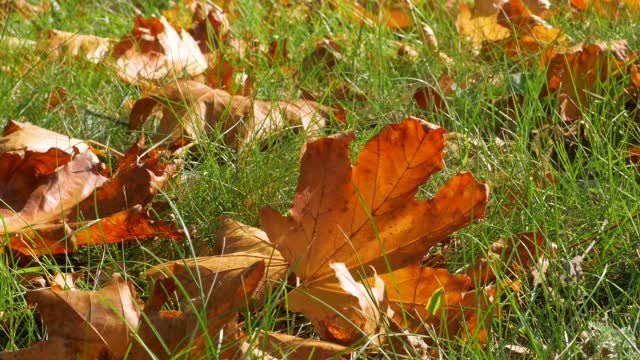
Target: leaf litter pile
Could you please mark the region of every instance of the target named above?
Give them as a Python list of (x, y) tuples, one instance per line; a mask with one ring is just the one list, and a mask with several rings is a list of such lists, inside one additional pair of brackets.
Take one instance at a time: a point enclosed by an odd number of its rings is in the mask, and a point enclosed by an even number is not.
[[(6, 119), (0, 142), (0, 211), (3, 260), (26, 270), (32, 264), (77, 260), (86, 247), (135, 241), (145, 244), (162, 239), (190, 243), (199, 229), (165, 213), (157, 195), (180, 185), (180, 173), (204, 142), (215, 142), (240, 154), (256, 145), (268, 151), (273, 140), (296, 132), (307, 138), (300, 150), (298, 179), (287, 214), (267, 205), (255, 211), (260, 227), (246, 225), (225, 214), (211, 245), (196, 249), (192, 257), (170, 260), (153, 257), (153, 265), (140, 274), (114, 271), (98, 279), (71, 272), (16, 278), (25, 291), (22, 297), (46, 329), (46, 336), (30, 342), (28, 347), (7, 346), (0, 359), (71, 358), (95, 359), (196, 358), (336, 358), (388, 356), (414, 358), (439, 357), (454, 340), (483, 351), (491, 347), (493, 325), (509, 315), (509, 304), (523, 300), (525, 290), (538, 287), (555, 294), (544, 282), (558, 247), (545, 238), (544, 223), (518, 235), (504, 235), (465, 262), (456, 262), (465, 245), (456, 234), (473, 224), (488, 221), (493, 192), (517, 202), (522, 189), (502, 186), (512, 174), (496, 171), (491, 181), (480, 180), (467, 170), (483, 165), (472, 150), (465, 167), (447, 168), (444, 182), (445, 156), (487, 146), (483, 139), (455, 132), (405, 113), (367, 124), (378, 128), (366, 142), (354, 142), (353, 119), (361, 116), (343, 104), (368, 102), (370, 97), (353, 82), (326, 77), (328, 90), (302, 86), (305, 71), (319, 65), (326, 70), (348, 61), (344, 38), (319, 37), (302, 61), (291, 61), (286, 38), (263, 44), (232, 32), (233, 21), (241, 15), (234, 2), (183, 1), (163, 11), (161, 17), (133, 17), (131, 30), (118, 39), (53, 29), (43, 30), (37, 41), (4, 36), (0, 41), (9, 50), (41, 55), (41, 61), (87, 63), (112, 73), (123, 85), (139, 88), (138, 97), (127, 102), (128, 129), (139, 136), (123, 154), (94, 140), (78, 139), (31, 124), (27, 119)], [(432, 28), (414, 16), (418, 8), (448, 16), (475, 61), (509, 61), (524, 72), (540, 72), (546, 77), (537, 99), (549, 106), (540, 109), (540, 126), (531, 131), (529, 148), (540, 160), (533, 180), (541, 190), (555, 181), (558, 158), (580, 146), (588, 146), (586, 117), (591, 102), (610, 95), (610, 84), (620, 87), (615, 99), (634, 117), (640, 91), (640, 61), (626, 40), (578, 42), (548, 22), (564, 10), (577, 20), (589, 13), (621, 20), (640, 9), (636, 1), (570, 1), (478, 0), (443, 3), (280, 1), (266, 6), (268, 18), (294, 14), (303, 18), (326, 8), (358, 26), (417, 34), (426, 50), (445, 67), (440, 75), (417, 86), (405, 97), (420, 115), (438, 123), (447, 118), (452, 99), (466, 91), (478, 91), (478, 78), (460, 78)], [(512, 135), (526, 101), (520, 92), (490, 100), (490, 106), (503, 120), (489, 140), (504, 154), (514, 145)], [(265, 63), (299, 83), (299, 98), (262, 99), (255, 75)], [(60, 7), (55, 2), (0, 1), (0, 17), (28, 17)], [(77, 113), (66, 89), (57, 87), (45, 101), (47, 112)], [(256, 330), (250, 319), (273, 310), (299, 321)], [(397, 41), (397, 61), (415, 62), (421, 51)], [(581, 255), (568, 261), (568, 282), (581, 280)], [(530, 348), (510, 344), (500, 351), (525, 358), (534, 356)], [(630, 163), (638, 162), (639, 146), (623, 149)], [(505, 200), (496, 212), (505, 216), (519, 209)], [(0, 308), (0, 329), (9, 325), (10, 312)], [(504, 74), (492, 74), (491, 82), (508, 82)], [(4, 74), (24, 70), (1, 67)]]

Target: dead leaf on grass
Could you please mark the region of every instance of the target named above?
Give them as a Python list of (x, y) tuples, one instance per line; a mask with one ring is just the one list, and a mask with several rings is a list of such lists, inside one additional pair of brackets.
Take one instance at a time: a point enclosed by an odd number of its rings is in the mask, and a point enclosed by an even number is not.
[(349, 349), (340, 345), (309, 338), (302, 338), (290, 335), (274, 332), (266, 331), (261, 331), (251, 342), (245, 341), (240, 348), (243, 356), (250, 358), (270, 359), (274, 360), (281, 359), (298, 360), (321, 359), (347, 359), (341, 355), (349, 353)]
[(541, 96), (552, 94), (558, 97), (559, 114), (565, 122), (570, 123), (577, 121), (582, 115), (582, 108), (587, 105), (590, 94), (603, 94), (605, 90), (603, 86), (608, 79), (616, 79), (626, 74), (629, 51), (626, 41), (622, 40), (589, 44), (585, 43), (559, 51), (550, 50), (547, 74), (547, 87), (543, 89)]
[(186, 235), (170, 223), (151, 220), (142, 207), (150, 202), (155, 192), (167, 182), (175, 172), (180, 162), (163, 159), (161, 150), (146, 151), (140, 142), (135, 145), (115, 169), (115, 173), (110, 177), (87, 144), (82, 141), (28, 124), (10, 121), (0, 139), (0, 195), (1, 200), (0, 215), (3, 227), (0, 233), (9, 237), (8, 245), (14, 251), (27, 255), (54, 254), (72, 250), (81, 245), (121, 242), (144, 237), (161, 236), (176, 239), (183, 239)]
[(486, 254), (480, 256), (475, 259), (474, 263), (465, 270), (466, 274), (473, 279), (484, 285), (496, 279), (496, 273), (505, 273), (505, 269), (509, 269), (510, 274), (506, 272), (506, 276), (516, 279), (520, 278), (528, 272), (534, 269), (540, 257), (548, 252), (546, 249), (546, 242), (541, 231), (533, 233), (522, 233), (511, 239), (506, 240), (502, 238), (491, 244)]
[(169, 262), (155, 266), (146, 273), (147, 276), (156, 280), (167, 277), (175, 277), (187, 294), (187, 299), (179, 292), (178, 296), (182, 301), (199, 296), (200, 291), (215, 291), (218, 285), (224, 278), (244, 269), (259, 260), (266, 264), (263, 278), (257, 286), (254, 295), (258, 304), (262, 302), (273, 288), (286, 277), (289, 265), (270, 242), (263, 231), (230, 219), (223, 219), (221, 227), (216, 236), (216, 249), (214, 250), (218, 255), (200, 257)]
[(128, 345), (133, 338), (132, 332), (139, 324), (139, 299), (132, 285), (116, 273), (105, 287), (97, 291), (77, 291), (63, 290), (58, 287), (49, 289), (26, 291), (27, 303), (37, 306), (37, 310), (47, 326), (48, 339), (35, 343), (32, 347), (12, 352), (0, 352), (0, 360), (19, 359), (23, 360), (34, 359), (71, 359), (78, 358), (89, 359), (124, 358)]
[[(355, 167), (351, 165), (348, 148), (351, 137), (325, 138), (308, 143), (303, 149), (300, 176), (289, 217), (267, 207), (261, 210), (262, 227), (300, 279), (301, 285), (287, 295), (290, 310), (303, 312), (312, 322), (323, 338), (347, 344), (362, 337), (362, 331), (348, 327), (349, 321), (339, 321), (341, 310), (354, 314), (358, 308), (357, 299), (342, 288), (330, 264), (341, 263), (366, 286), (373, 289), (375, 282), (373, 268), (384, 281), (390, 303), (398, 305), (397, 312), (418, 310), (425, 299), (443, 283), (456, 284), (445, 297), (447, 309), (459, 307), (471, 285), (470, 279), (463, 275), (450, 275), (444, 270), (422, 269), (418, 262), (433, 245), (445, 240), (451, 233), (469, 224), (474, 219), (482, 218), (488, 194), (486, 185), (476, 182), (470, 173), (460, 173), (449, 180), (430, 200), (414, 200), (417, 187), (427, 181), (432, 173), (442, 169), (442, 151), (444, 147), (444, 129), (425, 127), (420, 121), (410, 118), (400, 124), (388, 125), (364, 146), (357, 158)], [(434, 278), (422, 271), (437, 271), (438, 282), (430, 283)], [(391, 281), (394, 277), (402, 278), (401, 283)], [(408, 284), (397, 291), (396, 285)], [(460, 322), (453, 319), (450, 328)]]
[(207, 62), (197, 43), (187, 31), (174, 28), (164, 17), (147, 19), (138, 16), (134, 17), (134, 26), (131, 32), (123, 37), (118, 43), (113, 46), (112, 55), (116, 62), (117, 75), (123, 80), (130, 83), (138, 83), (157, 80), (165, 77), (178, 78), (182, 77), (183, 72), (191, 76), (202, 74), (207, 67)]
[(43, 50), (50, 51), (50, 57), (56, 58), (63, 56), (67, 56), (71, 58), (83, 58), (93, 63), (99, 63), (103, 61), (111, 51), (111, 46), (115, 43), (114, 39), (68, 32), (54, 29), (51, 29), (46, 32), (46, 39), (39, 47)]
[(202, 140), (204, 136), (217, 130), (223, 137), (225, 143), (240, 148), (254, 141), (262, 141), (284, 129), (291, 128), (305, 131), (309, 134), (314, 134), (327, 123), (329, 116), (335, 110), (312, 101), (302, 100), (272, 101), (262, 101), (242, 96), (233, 96), (223, 90), (213, 89), (199, 82), (181, 80), (170, 84), (152, 96), (143, 98), (137, 101), (132, 110), (129, 119), (129, 129), (136, 129), (157, 110), (160, 115), (160, 123), (157, 130), (156, 141), (164, 141), (170, 144), (184, 137), (194, 140)]
[[(141, 327), (136, 331), (142, 343), (136, 341), (129, 355), (133, 359), (142, 359), (151, 358), (149, 352), (153, 353), (158, 359), (170, 359), (172, 355), (182, 351), (195, 359), (205, 355), (207, 338), (216, 340), (218, 334), (225, 326), (229, 325), (233, 328), (237, 322), (237, 311), (244, 305), (248, 304), (250, 296), (258, 286), (263, 276), (265, 269), (265, 262), (256, 259), (253, 263), (229, 274), (218, 280), (212, 289), (203, 288), (205, 299), (199, 294), (188, 305), (184, 311), (173, 311), (161, 310), (163, 306), (168, 300), (168, 294), (175, 292), (180, 293), (178, 285), (173, 278), (169, 277), (156, 281), (144, 309), (145, 320), (141, 321)], [(199, 312), (205, 309), (206, 329), (202, 329)], [(224, 334), (228, 337), (236, 334)]]

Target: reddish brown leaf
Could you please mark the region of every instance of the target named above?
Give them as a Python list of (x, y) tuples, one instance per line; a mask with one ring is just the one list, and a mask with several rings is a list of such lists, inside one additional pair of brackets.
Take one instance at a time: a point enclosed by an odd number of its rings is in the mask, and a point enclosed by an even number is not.
[(554, 94), (558, 97), (559, 113), (566, 122), (574, 122), (582, 116), (582, 108), (586, 106), (589, 94), (602, 94), (605, 89), (602, 86), (607, 79), (614, 79), (618, 78), (626, 73), (628, 54), (627, 41), (613, 41), (609, 43), (581, 44), (556, 53), (550, 56), (547, 73), (547, 88), (543, 90), (542, 96), (549, 94)]
[(25, 255), (36, 256), (43, 254), (58, 254), (77, 250), (77, 246), (120, 243), (133, 240), (156, 237), (162, 237), (177, 240), (182, 240), (186, 238), (184, 231), (175, 227), (173, 223), (169, 222), (152, 220), (139, 204), (130, 208), (100, 219), (96, 221), (84, 221), (63, 223), (56, 223), (34, 226), (9, 234), (9, 246), (13, 251), (17, 251)]
[(215, 4), (208, 2), (194, 1), (191, 6), (191, 10), (193, 14), (192, 19), (192, 24), (189, 29), (189, 33), (197, 43), (202, 53), (207, 54), (220, 47), (220, 43), (226, 43), (229, 39), (229, 24), (226, 16), (223, 10)]
[(218, 56), (214, 63), (205, 71), (205, 84), (214, 89), (221, 89), (235, 95), (249, 96), (253, 91), (253, 84), (251, 78), (243, 71), (238, 71), (228, 62), (222, 57), (222, 56)]
[(448, 71), (444, 71), (438, 80), (437, 87), (428, 86), (419, 88), (414, 92), (413, 97), (420, 109), (425, 111), (438, 112), (442, 111), (446, 109), (446, 104), (443, 96), (448, 96), (453, 92), (454, 79), (449, 75)]
[[(186, 235), (169, 223), (152, 221), (142, 207), (151, 201), (155, 192), (169, 180), (179, 165), (179, 161), (169, 162), (160, 149), (145, 151), (141, 142), (137, 143), (117, 166), (111, 179), (103, 175), (103, 167), (85, 143), (35, 126), (11, 121), (5, 128), (4, 136), (0, 140), (0, 198), (2, 202), (0, 213), (3, 225), (0, 234), (8, 237), (11, 250), (27, 255), (56, 254), (75, 249), (81, 245), (114, 243), (157, 236), (162, 236), (174, 239), (183, 239)], [(52, 147), (40, 152), (45, 147), (59, 144), (64, 149), (73, 144), (71, 153)], [(79, 147), (86, 149), (80, 153)]]
[(170, 152), (159, 147), (151, 150), (144, 147), (144, 138), (140, 138), (117, 164), (112, 176), (96, 190), (92, 197), (78, 203), (71, 216), (72, 219), (90, 220), (110, 215), (128, 208), (133, 204), (145, 205), (150, 203), (157, 191), (162, 188), (172, 177), (176, 172), (181, 164), (180, 160), (169, 161)]

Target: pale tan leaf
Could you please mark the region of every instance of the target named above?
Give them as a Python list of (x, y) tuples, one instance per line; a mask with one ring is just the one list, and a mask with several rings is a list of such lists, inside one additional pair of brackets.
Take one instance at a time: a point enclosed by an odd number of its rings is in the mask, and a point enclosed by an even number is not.
[[(6, 152), (16, 153), (22, 155), (27, 150), (40, 153), (44, 153), (53, 148), (59, 149), (71, 155), (74, 154), (73, 147), (77, 148), (80, 153), (84, 153), (90, 148), (84, 140), (76, 139), (28, 123), (24, 123), (13, 120), (9, 120), (7, 124), (4, 128), (2, 137), (0, 137), (0, 155)], [(97, 162), (97, 157), (93, 156), (94, 162)]]
[(308, 338), (302, 338), (290, 335), (274, 332), (266, 331), (261, 331), (257, 337), (250, 343), (246, 341), (241, 348), (243, 355), (252, 358), (280, 360), (305, 360), (316, 359), (320, 360), (331, 359), (345, 359), (343, 355), (348, 353), (349, 349), (343, 346), (336, 344)]
[(145, 19), (141, 17), (135, 17), (133, 30), (114, 45), (112, 54), (116, 61), (117, 75), (126, 82), (137, 83), (156, 80), (167, 77), (172, 78), (180, 78), (184, 71), (191, 76), (202, 74), (207, 66), (207, 62), (198, 45), (188, 32), (180, 29), (175, 29), (164, 17)]
[(108, 55), (112, 46), (116, 41), (113, 39), (100, 37), (92, 35), (87, 35), (72, 33), (54, 29), (49, 29), (46, 34), (46, 41), (39, 45), (44, 50), (50, 51), (50, 55), (55, 57), (66, 56), (73, 58), (78, 58), (82, 57), (91, 62), (96, 64), (102, 62)]
[(328, 116), (332, 109), (312, 101), (300, 100), (278, 101), (259, 101), (245, 96), (233, 96), (225, 91), (211, 88), (198, 82), (181, 80), (170, 84), (152, 96), (139, 99), (131, 110), (129, 128), (136, 129), (152, 114), (157, 111), (160, 115), (160, 122), (155, 140), (172, 143), (185, 137), (196, 141), (204, 139), (205, 135), (218, 132), (223, 135), (225, 143), (240, 148), (253, 141), (262, 141), (286, 128), (298, 129), (313, 134), (327, 122)]

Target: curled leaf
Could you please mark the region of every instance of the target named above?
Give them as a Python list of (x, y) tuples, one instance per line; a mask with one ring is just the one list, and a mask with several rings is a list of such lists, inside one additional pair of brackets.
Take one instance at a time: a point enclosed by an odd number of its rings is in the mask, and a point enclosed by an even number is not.
[(226, 91), (215, 89), (194, 81), (177, 81), (158, 91), (155, 95), (138, 100), (132, 109), (129, 120), (129, 129), (136, 129), (152, 114), (158, 110), (160, 117), (156, 140), (172, 143), (184, 137), (197, 140), (202, 139), (204, 135), (219, 132), (227, 144), (241, 148), (253, 141), (261, 141), (286, 128), (300, 129), (312, 134), (325, 125), (332, 109), (312, 101), (302, 100), (274, 101), (259, 101), (245, 96), (233, 96)]

